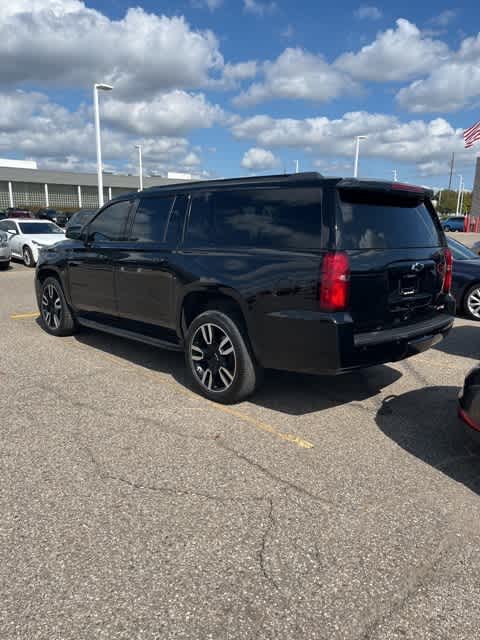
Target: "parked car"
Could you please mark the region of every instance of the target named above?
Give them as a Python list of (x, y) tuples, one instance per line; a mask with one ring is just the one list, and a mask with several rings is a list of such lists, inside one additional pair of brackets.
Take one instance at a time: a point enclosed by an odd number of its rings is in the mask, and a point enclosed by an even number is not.
[(80, 209), (71, 216), (68, 221), (66, 225), (67, 230), (73, 226), (82, 227), (93, 218), (97, 210), (87, 209)]
[(32, 211), (15, 208), (7, 208), (6, 213), (6, 217), (9, 218), (33, 219), (34, 217), (33, 213), (31, 212)]
[(44, 209), (40, 209), (35, 216), (39, 219), (49, 220), (53, 222), (59, 226), (64, 227), (68, 221), (69, 217), (67, 213), (53, 209), (46, 208)]
[(44, 328), (53, 335), (69, 335), (82, 325), (185, 353), (187, 371), (193, 387), (208, 398), (224, 403), (239, 401), (255, 391), (264, 368), (327, 374), (336, 374), (371, 365), (399, 360), (423, 351), (440, 341), (452, 326), (456, 303), (450, 294), (452, 257), (430, 199), (431, 193), (422, 188), (399, 183), (325, 178), (316, 173), (300, 174), (178, 184), (152, 188), (116, 198), (103, 207), (81, 231), (77, 225), (66, 232), (68, 240), (42, 252), (36, 272), (36, 293)]
[(461, 419), (466, 426), (468, 435), (479, 444), (480, 442), (480, 365), (477, 365), (468, 373), (465, 379), (464, 384), (459, 396), (459, 403), (458, 412)]
[(9, 236), (9, 244), (11, 251), (11, 256), (22, 260), (27, 267), (34, 267), (38, 260), (40, 249), (56, 243), (65, 238), (63, 230), (52, 222), (40, 220), (7, 219), (0, 221), (0, 231), (6, 232)]
[(11, 256), (11, 251), (9, 243), (9, 238), (7, 233), (3, 231), (0, 231), (0, 269), (6, 269), (9, 267)]
[(441, 222), (444, 231), (456, 231), (463, 232), (465, 228), (465, 220), (464, 216), (450, 216)]
[(471, 249), (473, 253), (477, 254), (475, 255), (480, 255), (480, 241), (478, 241), (473, 244)]
[(450, 237), (446, 240), (453, 256), (453, 264), (452, 293), (456, 300), (456, 304), (457, 312), (463, 313), (473, 320), (480, 321), (480, 257), (464, 245)]

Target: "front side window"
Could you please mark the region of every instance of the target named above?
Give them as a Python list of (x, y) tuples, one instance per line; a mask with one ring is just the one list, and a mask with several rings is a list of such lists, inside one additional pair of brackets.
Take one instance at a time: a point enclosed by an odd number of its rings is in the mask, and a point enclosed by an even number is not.
[(193, 199), (185, 241), (186, 246), (230, 246), (293, 250), (315, 250), (321, 248), (321, 236), (322, 224), (321, 211), (322, 189), (313, 187), (289, 187), (287, 188), (268, 188), (196, 194)]
[(89, 227), (89, 240), (95, 242), (112, 242), (124, 240), (124, 233), (130, 207), (130, 201), (123, 201), (112, 204), (100, 212), (100, 213), (92, 222)]
[(163, 243), (164, 239), (166, 226), (174, 199), (174, 196), (164, 197), (142, 198), (137, 209), (129, 240), (141, 242)]

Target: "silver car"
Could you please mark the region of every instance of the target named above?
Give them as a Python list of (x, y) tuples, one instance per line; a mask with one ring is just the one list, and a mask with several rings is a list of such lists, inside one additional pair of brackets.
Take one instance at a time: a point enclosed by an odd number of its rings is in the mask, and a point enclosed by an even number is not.
[(9, 238), (7, 233), (0, 230), (0, 269), (6, 269), (9, 267), (11, 256), (11, 251), (9, 243)]

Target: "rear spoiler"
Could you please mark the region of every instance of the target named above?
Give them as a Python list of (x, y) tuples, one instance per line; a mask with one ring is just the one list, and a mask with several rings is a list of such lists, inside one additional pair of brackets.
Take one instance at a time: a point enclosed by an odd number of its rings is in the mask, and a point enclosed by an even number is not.
[(433, 191), (424, 187), (398, 182), (381, 181), (371, 180), (360, 180), (352, 178), (346, 178), (339, 181), (336, 186), (341, 189), (368, 191), (373, 191), (382, 193), (398, 193), (398, 195), (413, 196), (424, 199), (433, 198)]

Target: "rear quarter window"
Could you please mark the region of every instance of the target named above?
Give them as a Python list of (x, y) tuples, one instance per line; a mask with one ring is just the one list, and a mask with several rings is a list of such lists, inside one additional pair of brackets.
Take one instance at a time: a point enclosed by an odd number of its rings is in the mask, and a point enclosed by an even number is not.
[(409, 248), (416, 247), (437, 247), (442, 245), (442, 238), (429, 203), (414, 197), (399, 196), (395, 194), (377, 194), (370, 192), (339, 190), (337, 236), (337, 248), (345, 250)]
[(321, 209), (322, 193), (321, 188), (270, 188), (235, 190), (224, 190), (195, 194), (192, 199), (191, 209), (184, 243), (186, 247), (198, 247), (207, 246), (299, 250), (319, 249), (321, 245), (322, 221)]

